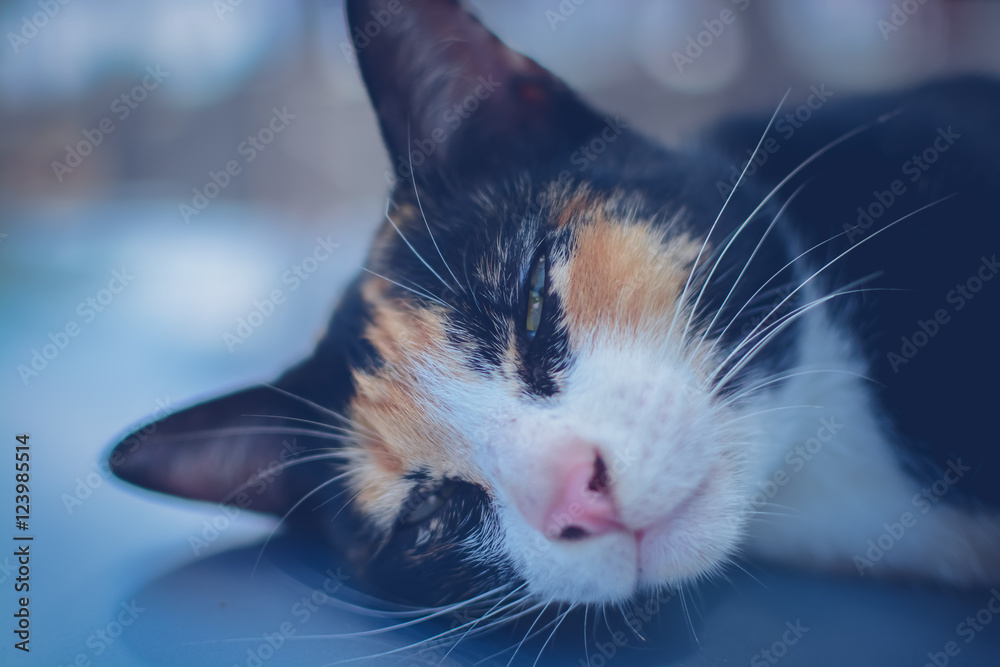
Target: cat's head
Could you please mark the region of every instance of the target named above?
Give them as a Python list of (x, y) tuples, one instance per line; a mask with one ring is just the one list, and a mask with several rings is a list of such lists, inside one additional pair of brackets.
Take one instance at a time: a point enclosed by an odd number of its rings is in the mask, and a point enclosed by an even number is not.
[[(537, 63), (509, 49), (451, 0), (347, 2), (360, 72), (371, 95), (396, 178), (383, 222), (362, 272), (347, 290), (315, 355), (270, 387), (257, 387), (168, 417), (151, 433), (122, 442), (111, 461), (120, 476), (153, 489), (205, 500), (235, 502), (241, 491), (253, 509), (283, 514), (296, 504), (322, 526), (364, 579), (384, 592), (429, 604), (468, 597), (506, 582), (521, 582), (537, 598), (589, 603), (622, 600), (641, 590), (686, 582), (717, 570), (735, 551), (745, 522), (746, 454), (734, 417), (739, 408), (718, 385), (726, 349), (704, 332), (726, 290), (699, 297), (703, 281), (691, 269), (710, 266), (714, 244), (702, 245), (721, 205), (713, 168), (651, 144), (618, 119), (594, 112)], [(251, 416), (272, 415), (332, 424), (335, 428)], [(305, 450), (288, 457), (281, 452), (293, 435)], [(327, 433), (328, 439), (310, 439), (309, 430)]]

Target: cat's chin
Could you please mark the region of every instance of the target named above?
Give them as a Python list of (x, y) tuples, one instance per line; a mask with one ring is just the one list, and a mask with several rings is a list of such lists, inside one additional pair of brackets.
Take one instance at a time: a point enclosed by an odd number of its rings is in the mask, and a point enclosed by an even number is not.
[(536, 532), (532, 535), (525, 532), (523, 541), (513, 537), (510, 542), (523, 545), (510, 551), (522, 579), (526, 582), (532, 597), (538, 600), (577, 603), (600, 603), (625, 600), (632, 597), (639, 583), (638, 545), (633, 533), (618, 531), (574, 542), (559, 543), (551, 542)]
[(717, 543), (707, 545), (696, 541), (693, 533), (654, 526), (649, 529), (636, 532), (617, 532), (569, 547), (559, 547), (564, 553), (535, 560), (522, 568), (522, 574), (529, 583), (529, 589), (536, 599), (582, 604), (623, 603), (641, 593), (665, 588), (673, 589), (717, 572), (722, 566), (729, 551)]

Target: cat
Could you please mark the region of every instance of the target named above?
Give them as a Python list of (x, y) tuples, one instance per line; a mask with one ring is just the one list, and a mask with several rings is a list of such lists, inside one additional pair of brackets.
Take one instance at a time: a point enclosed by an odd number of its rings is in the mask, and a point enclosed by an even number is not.
[(830, 99), (809, 120), (775, 130), (792, 108), (722, 124), (696, 143), (668, 148), (648, 139), (623, 120), (591, 109), (553, 74), (506, 46), (455, 0), (348, 0), (345, 8), (359, 66), (397, 179), (363, 270), (346, 288), (313, 354), (276, 380), (182, 410), (117, 444), (110, 461), (119, 478), (156, 491), (278, 514), (295, 528), (324, 535), (358, 581), (386, 599), (433, 607), (505, 590), (516, 599), (600, 605), (698, 582), (747, 557), (851, 576), (904, 577), (970, 586), (1000, 582), (1000, 519), (996, 478), (997, 333), (1000, 163), (1000, 85), (973, 77), (856, 101)]

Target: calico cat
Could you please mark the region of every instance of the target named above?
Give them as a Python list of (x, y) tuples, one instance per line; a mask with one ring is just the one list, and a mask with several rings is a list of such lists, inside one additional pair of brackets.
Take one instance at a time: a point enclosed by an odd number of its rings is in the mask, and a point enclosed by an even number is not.
[(324, 534), (361, 582), (383, 597), (432, 607), (498, 590), (519, 591), (525, 599), (602, 604), (697, 581), (746, 556), (858, 576), (905, 576), (967, 586), (1000, 582), (996, 405), (1000, 160), (1000, 85), (974, 78), (861, 101), (831, 100), (791, 134), (774, 132), (790, 109), (723, 125), (699, 143), (669, 149), (590, 107), (540, 65), (506, 47), (454, 0), (350, 0), (346, 9), (356, 55), (397, 179), (363, 270), (347, 288), (314, 354), (277, 380), (183, 410), (120, 442), (110, 459), (119, 478), (157, 491), (278, 514), (295, 528)]

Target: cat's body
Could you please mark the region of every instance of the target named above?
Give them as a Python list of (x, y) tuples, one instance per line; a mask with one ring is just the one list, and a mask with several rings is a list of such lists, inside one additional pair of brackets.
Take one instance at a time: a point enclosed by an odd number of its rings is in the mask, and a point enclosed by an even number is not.
[[(1000, 248), (1000, 211), (994, 197), (1000, 189), (1000, 139), (990, 128), (1000, 101), (995, 81), (967, 79), (864, 100), (852, 100), (822, 109), (776, 149), (753, 177), (775, 184), (821, 147), (874, 120), (890, 116), (817, 160), (806, 172), (807, 187), (787, 210), (803, 250), (842, 234), (811, 256), (812, 271), (846, 252), (823, 273), (821, 295), (851, 284), (895, 291), (859, 293), (831, 300), (825, 318), (827, 325), (812, 328), (816, 338), (797, 341), (828, 365), (842, 365), (870, 380), (810, 376), (805, 385), (788, 384), (785, 402), (822, 403), (843, 427), (822, 448), (840, 455), (842, 475), (838, 478), (824, 468), (778, 450), (763, 471), (766, 483), (778, 471), (787, 470), (791, 479), (774, 500), (804, 512), (812, 504), (816, 521), (755, 529), (755, 550), (779, 558), (796, 541), (809, 542), (807, 560), (827, 563), (835, 552), (852, 558), (854, 570), (869, 574), (896, 567), (917, 573), (938, 555), (949, 553), (954, 561), (944, 578), (972, 581), (976, 558), (966, 548), (989, 557), (994, 578), (998, 555), (996, 509), (1000, 504), (998, 442), (992, 415), (999, 393), (995, 378), (1000, 356), (995, 343), (1000, 326), (997, 252)], [(744, 120), (724, 127), (713, 138), (731, 148), (754, 139)], [(993, 507), (992, 518), (972, 527), (958, 508), (974, 506), (978, 501)], [(804, 424), (795, 444), (817, 438), (817, 423)], [(893, 536), (904, 512), (914, 525)], [(870, 549), (867, 539), (880, 540), (891, 549)], [(932, 203), (932, 207), (885, 229), (900, 218)], [(858, 545), (857, 532), (867, 523), (868, 538)], [(808, 386), (817, 379), (827, 387)]]
[[(806, 567), (972, 584), (1000, 581), (996, 437), (991, 421), (1000, 359), (995, 342), (1000, 242), (1000, 147), (989, 123), (1000, 115), (1000, 86), (973, 79), (860, 103), (831, 101), (769, 153), (768, 162), (738, 178), (749, 154), (776, 131), (767, 118), (724, 126), (704, 146), (669, 151), (585, 107), (550, 74), (502, 45), (452, 1), (348, 3), (349, 25), (362, 26), (378, 13), (391, 19), (357, 56), (393, 160), (410, 154), (363, 272), (348, 288), (315, 355), (277, 381), (168, 417), (150, 437), (126, 439), (111, 459), (120, 476), (154, 489), (207, 500), (234, 502), (275, 460), (293, 435), (306, 450), (247, 498), (249, 508), (275, 512), (327, 534), (365, 582), (384, 595), (427, 604), (466, 599), (494, 589), (538, 599), (600, 604), (711, 575), (741, 552)], [(481, 103), (455, 124), (447, 113), (470, 95)], [(437, 150), (414, 161), (409, 149), (430, 137)], [(599, 158), (579, 163), (580, 151), (600, 140)], [(868, 226), (858, 216), (875, 202), (883, 208)], [(936, 155), (926, 169), (906, 164), (927, 151)]]

